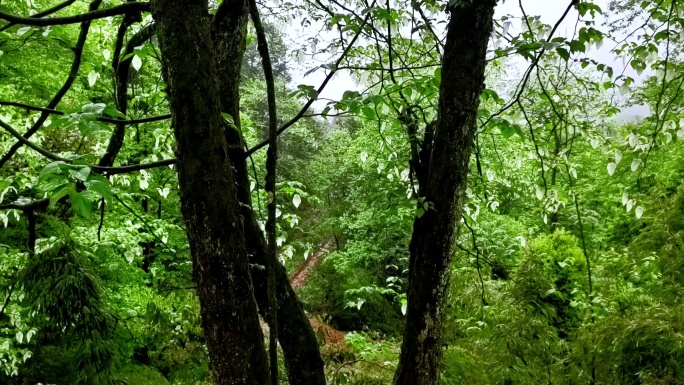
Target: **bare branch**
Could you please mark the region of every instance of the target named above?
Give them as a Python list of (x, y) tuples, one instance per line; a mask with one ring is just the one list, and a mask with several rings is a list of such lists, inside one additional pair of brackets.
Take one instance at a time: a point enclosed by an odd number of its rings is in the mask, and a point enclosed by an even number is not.
[(80, 23), (108, 17), (122, 15), (131, 13), (150, 12), (150, 4), (146, 2), (129, 2), (120, 5), (100, 10), (92, 10), (86, 13), (63, 17), (47, 18), (22, 17), (6, 13), (0, 12), (0, 18), (16, 25), (17, 24), (33, 26), (41, 26), (60, 25)]
[(274, 79), (271, 60), (266, 36), (255, 0), (249, 0), (249, 5), (252, 22), (256, 32), (258, 45), (258, 50), (260, 54), (267, 88), (269, 123), (269, 135), (266, 167), (267, 171), (265, 183), (265, 189), (268, 195), (267, 217), (266, 228), (268, 243), (268, 252), (266, 260), (269, 334), (269, 357), (271, 385), (279, 384), (278, 367), (278, 351), (277, 347), (278, 333), (278, 306), (276, 294), (276, 277), (275, 273), (277, 261), (276, 228), (276, 170), (278, 154), (277, 149), (278, 128)]
[[(90, 21), (86, 21), (81, 24), (78, 39), (73, 49), (74, 57), (69, 73), (66, 80), (63, 85), (48, 104), (46, 109), (54, 109), (59, 103), (71, 87), (75, 80), (81, 65), (83, 50), (88, 34), (90, 27)], [(28, 139), (39, 130), (50, 114), (43, 111), (40, 116), (24, 135), (24, 139)], [(21, 141), (10, 148), (8, 152), (0, 158), (0, 168), (2, 168), (23, 144)], [(103, 0), (93, 0), (90, 5), (89, 10), (94, 12), (100, 5)]]
[(35, 144), (28, 139), (23, 136), (17, 131), (12, 127), (0, 119), (0, 126), (7, 131), (13, 136), (21, 143), (27, 146), (49, 159), (56, 161), (71, 162), (67, 159), (61, 157), (46, 150)]
[[(57, 12), (62, 9), (72, 4), (77, 0), (67, 0), (50, 8), (41, 12), (28, 16), (31, 18), (41, 18)], [(13, 26), (18, 25), (15, 23), (11, 23), (11, 22), (0, 28), (0, 32), (7, 30)]]
[[(147, 123), (171, 119), (171, 114), (163, 114), (165, 115), (154, 116), (143, 118), (126, 120), (103, 117), (98, 117), (97, 120), (101, 122), (113, 124), (118, 124), (131, 125)], [(0, 101), (0, 105), (17, 107), (35, 111), (39, 111), (47, 114), (60, 115), (66, 115), (63, 111), (35, 106), (17, 102), (7, 101)]]
[[(277, 134), (279, 135), (302, 118), (310, 107), (327, 85), (333, 76), (337, 72), (338, 67), (351, 50), (367, 23), (372, 12), (368, 12), (363, 20), (363, 22), (349, 44), (332, 67), (329, 73), (316, 91), (316, 96), (309, 99), (307, 103), (302, 108), (293, 118), (278, 129)], [(268, 140), (266, 140), (249, 149), (245, 153), (245, 158), (262, 148), (268, 144)]]
[(153, 162), (134, 165), (113, 167), (104, 167), (92, 165), (91, 168), (94, 171), (100, 173), (104, 175), (113, 175), (120, 174), (129, 173), (137, 171), (173, 165), (176, 163), (176, 159), (171, 158), (164, 160)]
[(47, 208), (49, 204), (49, 199), (39, 199), (41, 200), (36, 200), (25, 203), (17, 203), (17, 202), (5, 204), (0, 204), (0, 210), (11, 210), (13, 209), (23, 211), (28, 211), (41, 210)]
[[(95, 165), (88, 165), (92, 170), (105, 175), (110, 175), (127, 173), (151, 168), (155, 168), (175, 164), (176, 160), (172, 158), (160, 161), (137, 165), (114, 167), (107, 167)], [(72, 161), (55, 154), (39, 146), (27, 139), (12, 127), (8, 124), (0, 120), (0, 126), (16, 138), (23, 144), (27, 146), (49, 159), (55, 161), (59, 161), (67, 163), (72, 163)]]

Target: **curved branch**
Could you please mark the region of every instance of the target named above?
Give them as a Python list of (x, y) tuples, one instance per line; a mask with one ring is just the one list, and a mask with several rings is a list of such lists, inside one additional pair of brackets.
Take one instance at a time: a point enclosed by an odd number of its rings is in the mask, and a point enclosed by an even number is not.
[(64, 115), (64, 112), (48, 108), (30, 105), (24, 103), (9, 101), (0, 101), (0, 106), (8, 106), (22, 108), (28, 110), (37, 111), (49, 114)]
[[(115, 167), (108, 167), (96, 165), (87, 165), (94, 171), (106, 175), (112, 175), (132, 172), (151, 168), (155, 168), (175, 164), (177, 160), (172, 158), (160, 161), (136, 165)], [(29, 147), (47, 158), (54, 161), (59, 161), (71, 164), (72, 162), (70, 159), (64, 158), (49, 151), (39, 146), (23, 136), (21, 134), (8, 124), (1, 120), (0, 121), (0, 126), (7, 131), (13, 136), (19, 140), (19, 142)]]
[(137, 171), (173, 165), (177, 162), (175, 158), (172, 158), (154, 162), (133, 165), (113, 167), (103, 167), (94, 165), (90, 166), (93, 171), (100, 173), (104, 175), (114, 175), (134, 172)]
[[(74, 55), (74, 59), (67, 78), (63, 85), (48, 104), (46, 109), (53, 109), (57, 106), (64, 96), (72, 86), (78, 74), (82, 60), (83, 49), (87, 38), (90, 27), (90, 21), (86, 21), (81, 24), (78, 39), (73, 49)], [(39, 130), (50, 114), (46, 112), (42, 112), (40, 117), (36, 121), (23, 136), (26, 139), (28, 139)], [(8, 152), (0, 159), (0, 168), (2, 168), (23, 144), (21, 141), (10, 148)], [(100, 5), (103, 0), (94, 0), (90, 3), (89, 10), (94, 12)]]
[(28, 211), (41, 210), (47, 208), (49, 204), (49, 199), (45, 198), (47, 199), (42, 199), (29, 202), (24, 204), (20, 203), (16, 203), (0, 204), (0, 210), (13, 210)]
[(144, 118), (127, 120), (123, 120), (104, 117), (100, 117), (96, 120), (106, 123), (116, 124), (133, 125), (138, 124), (149, 123), (158, 121), (167, 120), (171, 118), (171, 114), (166, 114)]
[(51, 160), (56, 161), (71, 162), (67, 159), (59, 156), (49, 151), (42, 148), (23, 136), (17, 131), (12, 127), (0, 119), (0, 126), (7, 131), (14, 137), (19, 140), (19, 143), (26, 145), (47, 158)]
[[(368, 12), (358, 30), (349, 44), (334, 64), (331, 69), (330, 73), (329, 73), (316, 91), (316, 97), (312, 97), (293, 118), (278, 129), (277, 134), (279, 135), (302, 118), (310, 107), (327, 85), (333, 76), (337, 71), (340, 64), (348, 54), (365, 27), (372, 12)], [(267, 140), (256, 145), (245, 152), (245, 157), (247, 157), (265, 146), (270, 142)], [(374, 7), (375, 2), (373, 4)]]
[(266, 229), (268, 240), (268, 252), (266, 260), (267, 282), (267, 292), (269, 307), (269, 356), (271, 385), (279, 384), (278, 367), (278, 352), (277, 348), (278, 332), (278, 306), (276, 294), (276, 276), (275, 271), (277, 262), (276, 229), (276, 170), (278, 154), (277, 147), (278, 128), (274, 79), (271, 60), (266, 36), (255, 0), (249, 0), (249, 7), (253, 25), (257, 36), (258, 48), (262, 63), (267, 89), (269, 128), (268, 149), (267, 153), (265, 189), (268, 195), (268, 216), (266, 224)]
[(131, 2), (100, 10), (91, 10), (86, 13), (63, 17), (47, 18), (22, 17), (6, 13), (0, 12), (0, 18), (14, 24), (19, 24), (33, 26), (43, 26), (71, 24), (87, 22), (98, 19), (114, 16), (123, 15), (131, 13), (150, 12), (150, 4), (146, 2)]
[[(67, 0), (50, 8), (41, 12), (28, 16), (31, 18), (41, 18), (57, 12), (62, 9), (67, 7), (77, 1), (75, 0)], [(11, 22), (0, 28), (0, 32), (4, 31), (18, 24)]]
[[(163, 115), (154, 116), (143, 118), (126, 120), (103, 117), (98, 117), (96, 121), (113, 124), (118, 124), (131, 125), (147, 123), (171, 119), (171, 114), (165, 114)], [(30, 105), (18, 102), (6, 101), (0, 101), (0, 106), (9, 106), (27, 109), (28, 110), (39, 111), (47, 114), (60, 115), (66, 115), (63, 111), (35, 106)]]

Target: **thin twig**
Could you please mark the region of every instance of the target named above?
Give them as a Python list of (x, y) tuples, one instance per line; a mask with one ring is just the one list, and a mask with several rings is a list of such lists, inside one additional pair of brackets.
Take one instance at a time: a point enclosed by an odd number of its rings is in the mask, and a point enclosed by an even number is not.
[[(329, 73), (316, 91), (316, 96), (309, 98), (309, 100), (293, 118), (283, 125), (277, 130), (277, 134), (279, 135), (302, 118), (305, 113), (325, 88), (337, 71), (340, 64), (348, 54), (365, 27), (372, 12), (368, 12), (363, 22), (359, 27), (359, 29), (349, 44), (332, 67)], [(268, 144), (268, 139), (256, 145), (245, 152), (245, 157), (250, 155), (255, 152), (264, 147)]]
[(266, 226), (268, 251), (266, 259), (267, 283), (269, 334), (269, 356), (271, 385), (278, 385), (279, 381), (278, 370), (278, 352), (277, 348), (278, 332), (278, 306), (276, 294), (276, 280), (275, 273), (277, 261), (276, 230), (276, 172), (278, 154), (277, 149), (278, 125), (277, 118), (274, 75), (268, 45), (264, 28), (262, 24), (257, 5), (255, 0), (250, 0), (249, 5), (252, 22), (257, 36), (258, 50), (260, 54), (267, 88), (268, 113), (269, 117), (269, 132), (266, 168), (267, 169), (265, 187), (268, 197), (268, 203), (267, 207), (268, 215)]
[(22, 17), (2, 12), (0, 12), (0, 18), (16, 25), (17, 24), (32, 26), (41, 26), (62, 25), (80, 23), (108, 17), (122, 15), (132, 13), (150, 12), (150, 3), (146, 2), (128, 2), (115, 6), (100, 10), (91, 10), (85, 13), (65, 17), (43, 18)]
[[(55, 109), (64, 96), (71, 88), (78, 74), (82, 62), (83, 50), (89, 33), (91, 22), (86, 21), (81, 23), (79, 36), (75, 45), (72, 49), (74, 56), (70, 70), (66, 80), (58, 91), (50, 101), (46, 107), (48, 109)], [(39, 117), (23, 136), (28, 139), (39, 130), (47, 119), (50, 114), (43, 112)], [(23, 144), (20, 142), (12, 146), (4, 156), (0, 160), (0, 169), (6, 164)], [(94, 0), (90, 3), (89, 10), (94, 12), (100, 5), (103, 0)]]

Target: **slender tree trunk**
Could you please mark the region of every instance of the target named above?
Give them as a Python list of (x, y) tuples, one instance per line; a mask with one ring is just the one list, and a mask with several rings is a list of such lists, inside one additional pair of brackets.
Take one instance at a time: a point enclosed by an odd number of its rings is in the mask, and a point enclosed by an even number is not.
[[(241, 66), (245, 48), (249, 10), (246, 0), (224, 0), (213, 21), (212, 34), (215, 45), (222, 111), (232, 116), (236, 126), (226, 128), (225, 133), (230, 158), (236, 180), (239, 200), (244, 223), (244, 231), (250, 263), (254, 266), (251, 271), (259, 311), (264, 318), (268, 320), (267, 274), (263, 268), (266, 264), (267, 247), (263, 233), (258, 224), (252, 208), (247, 162), (244, 152), (244, 144), (240, 129), (239, 111)], [(278, 303), (278, 339), (283, 352), (290, 385), (325, 385), (324, 365), (319, 350), (315, 333), (291, 285), (284, 267), (278, 263), (276, 267), (276, 292)]]
[[(562, 147), (559, 129), (558, 127), (554, 127), (552, 132), (554, 137), (554, 165), (552, 169), (551, 180), (551, 184), (555, 189), (557, 180), (558, 170), (558, 164), (560, 152)], [(550, 214), (549, 219), (550, 232), (553, 233), (557, 230), (559, 218), (559, 214), (558, 210), (557, 210)]]
[(193, 270), (200, 302), (203, 327), (208, 348), (211, 368), (218, 384), (247, 384), (262, 385), (269, 382), (268, 365), (250, 275), (236, 185), (227, 151), (221, 112), (214, 49), (211, 37), (207, 3), (201, 0), (154, 0), (151, 11), (157, 23), (158, 38), (163, 57), (163, 66), (177, 147), (176, 151), (182, 212), (184, 217), (193, 261)]
[(449, 271), (454, 239), (457, 233), (473, 142), (480, 94), (484, 86), (484, 74), (486, 63), (486, 50), (493, 26), (493, 14), (496, 0), (464, 1), (455, 2), (449, 9), (451, 19), (448, 28), (442, 68), (438, 117), (425, 185), (420, 187), (431, 207), (422, 217), (415, 220), (410, 248), (410, 272), (408, 298), (407, 321), (404, 332), (399, 366), (394, 381), (399, 385), (438, 385), (443, 345), (443, 329), (445, 296), (449, 285)]

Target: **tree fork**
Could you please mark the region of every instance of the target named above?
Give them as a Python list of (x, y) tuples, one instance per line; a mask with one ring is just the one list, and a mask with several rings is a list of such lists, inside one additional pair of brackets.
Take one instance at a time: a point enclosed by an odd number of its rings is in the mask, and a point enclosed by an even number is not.
[[(221, 96), (222, 111), (231, 115), (234, 121), (234, 126), (226, 128), (224, 132), (228, 146), (228, 150), (236, 180), (247, 245), (247, 250), (252, 266), (267, 266), (267, 247), (264, 235), (251, 208), (252, 205), (246, 155), (240, 127), (239, 110), (240, 92), (239, 88), (241, 68), (245, 47), (249, 12), (247, 0), (226, 0), (220, 5), (212, 24), (212, 35), (215, 46)], [(276, 293), (278, 305), (278, 340), (282, 349), (290, 385), (326, 385), (323, 360), (320, 355), (316, 336), (293, 289), (283, 266), (276, 263), (275, 272)], [(254, 267), (251, 271), (259, 312), (264, 318), (268, 319), (267, 273), (262, 269)]]
[(152, 6), (152, 12), (157, 24), (157, 34), (162, 54), (162, 61), (177, 147), (176, 153), (182, 212), (184, 217), (193, 263), (193, 270), (200, 302), (202, 322), (209, 353), (210, 363), (217, 384), (247, 384), (262, 385), (269, 382), (268, 365), (250, 275), (237, 190), (225, 139), (213, 42), (211, 37), (207, 3), (201, 0), (156, 0)]

